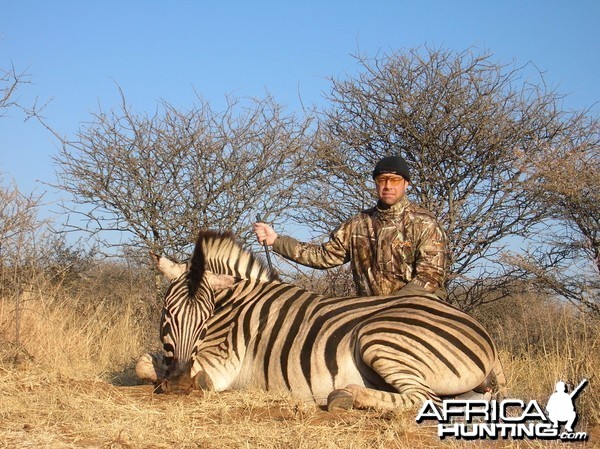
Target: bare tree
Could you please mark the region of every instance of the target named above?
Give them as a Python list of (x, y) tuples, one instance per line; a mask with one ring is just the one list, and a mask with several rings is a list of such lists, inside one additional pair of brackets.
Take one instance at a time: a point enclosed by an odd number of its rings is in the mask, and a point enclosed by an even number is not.
[(119, 111), (94, 113), (92, 122), (82, 129), (73, 141), (63, 140), (63, 149), (56, 158), (59, 171), (59, 186), (74, 196), (74, 204), (67, 207), (70, 212), (83, 218), (82, 224), (72, 227), (94, 233), (113, 231), (130, 233), (132, 245), (146, 247), (180, 258), (185, 255), (199, 228), (231, 229), (247, 241), (257, 211), (267, 220), (275, 220), (297, 205), (301, 196), (297, 193), (307, 169), (304, 154), (305, 140), (310, 121), (285, 114), (282, 106), (275, 103), (271, 97), (250, 101), (229, 100), (226, 111), (217, 113), (200, 97), (198, 105), (187, 111), (182, 111), (165, 102), (154, 116), (134, 114), (127, 105), (122, 93), (122, 105)]
[(539, 286), (565, 298), (577, 306), (600, 315), (600, 121), (583, 113), (574, 115), (568, 129), (560, 138), (546, 145), (540, 157), (533, 159), (530, 167), (531, 173), (526, 184), (528, 194), (540, 203), (548, 215), (538, 241), (531, 242), (529, 251), (524, 254), (509, 254), (505, 260), (520, 268)]
[(375, 201), (370, 173), (378, 158), (390, 154), (402, 154), (410, 163), (412, 170), (411, 198), (434, 212), (448, 231), (450, 256), (449, 299), (466, 310), (493, 299), (501, 298), (497, 291), (504, 289), (507, 295), (513, 289), (515, 277), (523, 274), (498, 262), (500, 256), (516, 237), (526, 238), (545, 213), (531, 197), (523, 194), (522, 182), (528, 172), (526, 155), (539, 155), (544, 145), (554, 142), (565, 132), (567, 115), (559, 107), (561, 97), (546, 87), (541, 74), (529, 66), (519, 68), (494, 62), (491, 54), (456, 53), (440, 50), (417, 49), (372, 59), (357, 56), (360, 74), (345, 80), (333, 80), (329, 96), (332, 106), (322, 113), (318, 138), (312, 150), (320, 165), (313, 182), (319, 193), (308, 198), (309, 206), (298, 218), (311, 224), (316, 231), (328, 230)]

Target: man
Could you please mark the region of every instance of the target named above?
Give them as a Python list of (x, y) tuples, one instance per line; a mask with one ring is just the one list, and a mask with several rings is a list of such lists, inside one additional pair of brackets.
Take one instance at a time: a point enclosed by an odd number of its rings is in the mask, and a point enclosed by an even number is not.
[(254, 223), (254, 230), (259, 243), (273, 246), (275, 252), (288, 259), (313, 268), (328, 268), (351, 262), (353, 277), (358, 294), (364, 296), (393, 294), (410, 285), (420, 287), (445, 300), (446, 295), (444, 287), (446, 272), (447, 254), (445, 233), (431, 212), (410, 202), (405, 195), (410, 182), (410, 172), (406, 162), (401, 156), (387, 156), (377, 163), (372, 174), (375, 182), (378, 201), (375, 207), (364, 211), (345, 222), (330, 234), (329, 240), (321, 245), (300, 242), (290, 236), (280, 236), (266, 223)]

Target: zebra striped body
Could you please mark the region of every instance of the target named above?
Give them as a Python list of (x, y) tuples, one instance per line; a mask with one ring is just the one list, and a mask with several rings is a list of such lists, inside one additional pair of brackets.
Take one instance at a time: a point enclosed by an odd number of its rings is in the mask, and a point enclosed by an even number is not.
[[(142, 358), (140, 364), (152, 364), (151, 375), (140, 375), (161, 382), (164, 389), (170, 391), (188, 391), (192, 386), (217, 390), (254, 388), (289, 391), (295, 396), (322, 404), (327, 402), (364, 407), (394, 408), (416, 405), (425, 400), (458, 395), (477, 388), (491, 378), (496, 378), (503, 389), (504, 378), (493, 343), (481, 325), (469, 316), (419, 289), (385, 297), (324, 297), (292, 285), (279, 282), (258, 260), (235, 244), (232, 236), (204, 233), (199, 237), (190, 267), (179, 266), (167, 276), (175, 279), (166, 295), (161, 332), (166, 354), (164, 367), (158, 357)], [(159, 265), (167, 266), (170, 262), (160, 259)]]

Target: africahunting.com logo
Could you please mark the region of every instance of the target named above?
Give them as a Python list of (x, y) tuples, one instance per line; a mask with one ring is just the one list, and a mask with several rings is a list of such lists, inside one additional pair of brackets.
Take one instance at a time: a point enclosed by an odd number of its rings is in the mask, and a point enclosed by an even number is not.
[(588, 382), (585, 378), (572, 392), (568, 393), (565, 382), (557, 381), (555, 391), (550, 396), (544, 410), (535, 399), (527, 402), (517, 399), (507, 399), (501, 402), (482, 400), (462, 399), (443, 400), (441, 407), (437, 407), (433, 401), (425, 401), (416, 418), (417, 423), (432, 420), (437, 421), (438, 436), (442, 439), (451, 438), (470, 440), (479, 439), (534, 439), (572, 441), (584, 441), (589, 438), (586, 432), (575, 432), (574, 427), (578, 418), (574, 402)]

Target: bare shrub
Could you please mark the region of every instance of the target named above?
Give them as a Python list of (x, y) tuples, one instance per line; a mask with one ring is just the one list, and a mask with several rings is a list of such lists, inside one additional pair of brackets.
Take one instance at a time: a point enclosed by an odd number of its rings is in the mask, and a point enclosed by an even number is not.
[(33, 194), (27, 195), (22, 194), (14, 182), (9, 186), (3, 186), (0, 178), (0, 296), (9, 298), (14, 309), (14, 316), (9, 325), (14, 331), (14, 338), (11, 342), (19, 349), (20, 346), (21, 312), (23, 298), (26, 292), (35, 281), (36, 277), (38, 254), (36, 250), (36, 244), (39, 234), (45, 223), (37, 219), (37, 213), (41, 197)]

